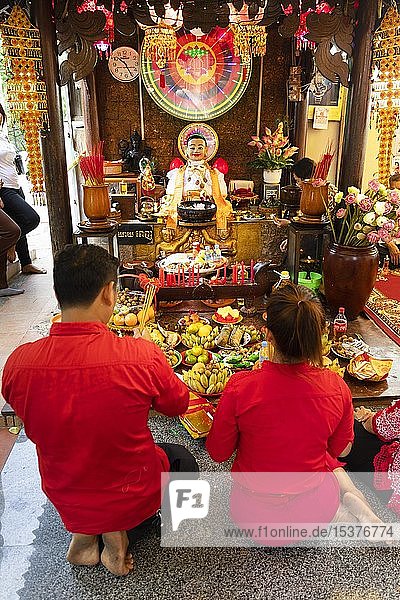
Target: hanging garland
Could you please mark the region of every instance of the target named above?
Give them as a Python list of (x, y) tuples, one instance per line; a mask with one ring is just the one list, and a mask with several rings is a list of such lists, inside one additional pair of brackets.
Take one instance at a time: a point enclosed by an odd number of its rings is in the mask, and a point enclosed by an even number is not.
[(35, 204), (45, 204), (44, 193), (44, 186), (40, 140), (40, 132), (47, 120), (46, 87), (40, 76), (42, 65), (39, 31), (31, 25), (24, 11), (18, 6), (14, 6), (9, 17), (5, 23), (0, 24), (0, 32), (2, 40), (2, 48), (7, 77), (6, 86), (7, 100), (12, 119), (18, 123), (25, 137), (28, 156), (29, 175)]

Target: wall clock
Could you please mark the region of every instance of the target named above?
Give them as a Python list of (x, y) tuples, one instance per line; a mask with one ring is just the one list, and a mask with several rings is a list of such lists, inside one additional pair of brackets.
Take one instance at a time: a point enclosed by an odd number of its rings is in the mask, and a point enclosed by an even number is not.
[(197, 37), (190, 33), (183, 33), (177, 36), (177, 45), (176, 60), (167, 62), (165, 69), (158, 68), (154, 61), (142, 53), (140, 58), (142, 79), (149, 95), (163, 110), (179, 118), (190, 121), (201, 121), (213, 119), (227, 112), (238, 102), (245, 92), (251, 76), (251, 64), (245, 67), (241, 62), (240, 57), (234, 55), (232, 34), (230, 30), (216, 27), (207, 35)]
[(134, 48), (122, 46), (115, 49), (112, 53), (109, 59), (108, 64), (110, 72), (115, 79), (122, 82), (130, 82), (136, 79), (139, 74), (139, 57), (138, 53)]

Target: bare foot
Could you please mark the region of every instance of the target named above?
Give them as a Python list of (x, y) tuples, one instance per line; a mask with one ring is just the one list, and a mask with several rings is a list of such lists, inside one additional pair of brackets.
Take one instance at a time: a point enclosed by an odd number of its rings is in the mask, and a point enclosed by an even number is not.
[(102, 535), (104, 543), (104, 549), (101, 555), (101, 563), (113, 574), (119, 576), (124, 576), (128, 574), (133, 570), (134, 564), (133, 558), (131, 554), (127, 552), (128, 546), (128, 539), (126, 531), (120, 531), (118, 532), (110, 532)]
[(33, 265), (34, 264), (29, 264), (22, 267), (22, 273), (27, 274), (46, 274), (47, 272), (47, 270), (46, 269), (42, 269)]
[(11, 263), (15, 262), (16, 258), (16, 251), (15, 246), (13, 246), (9, 248), (7, 252), (7, 258), (10, 263)]
[(343, 497), (343, 503), (346, 508), (357, 518), (360, 523), (367, 523), (382, 524), (383, 522), (372, 510), (364, 501), (357, 496), (351, 492), (346, 492)]
[(92, 566), (99, 564), (99, 555), (98, 536), (81, 534), (73, 534), (67, 554), (67, 559), (71, 564), (78, 565)]

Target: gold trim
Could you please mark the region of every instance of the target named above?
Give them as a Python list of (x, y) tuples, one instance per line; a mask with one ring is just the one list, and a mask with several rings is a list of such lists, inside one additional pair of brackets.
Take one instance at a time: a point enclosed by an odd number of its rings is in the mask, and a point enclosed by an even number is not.
[[(211, 126), (206, 123), (199, 122), (201, 123), (191, 123), (184, 127), (179, 134), (178, 139), (178, 149), (180, 153), (183, 158), (187, 159), (185, 148), (186, 148), (185, 143), (186, 138), (193, 133), (199, 133), (203, 135), (210, 137), (214, 139), (215, 146), (213, 151), (208, 154), (205, 160), (208, 161), (215, 157), (217, 153), (219, 145), (219, 140), (218, 136), (216, 132)], [(211, 148), (208, 145), (207, 148)]]

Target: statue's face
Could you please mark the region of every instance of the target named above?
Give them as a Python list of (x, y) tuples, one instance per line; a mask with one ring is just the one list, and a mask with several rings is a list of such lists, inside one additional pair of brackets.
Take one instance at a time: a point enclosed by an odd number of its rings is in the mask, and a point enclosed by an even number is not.
[(190, 140), (187, 147), (187, 157), (191, 160), (196, 161), (200, 161), (206, 159), (206, 152), (207, 148), (204, 140), (195, 138)]

